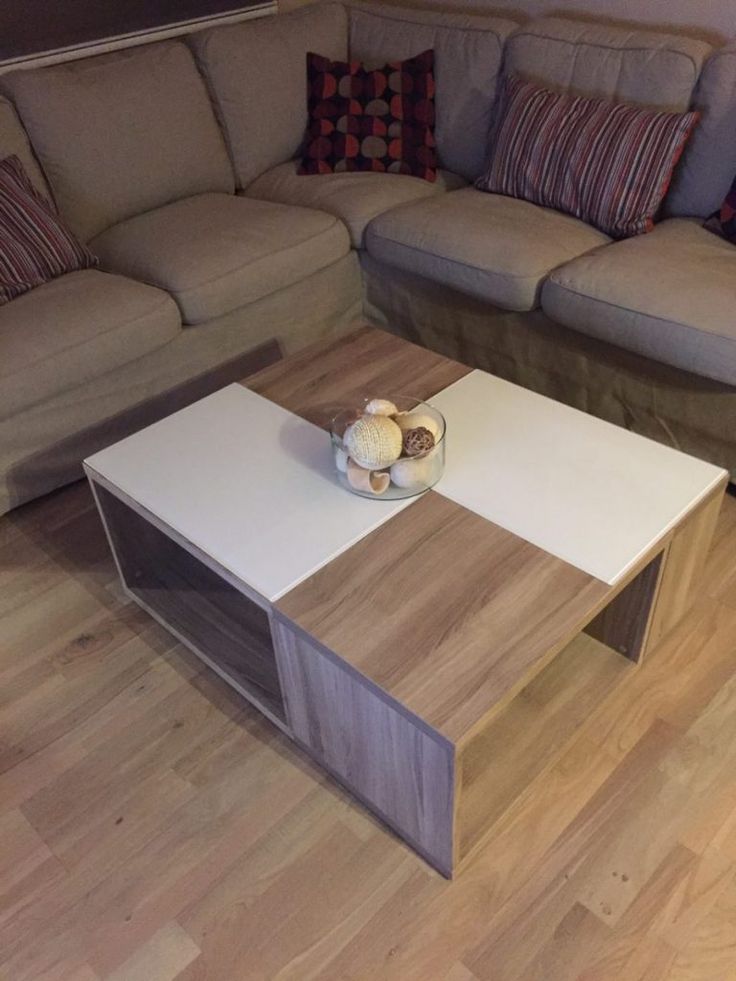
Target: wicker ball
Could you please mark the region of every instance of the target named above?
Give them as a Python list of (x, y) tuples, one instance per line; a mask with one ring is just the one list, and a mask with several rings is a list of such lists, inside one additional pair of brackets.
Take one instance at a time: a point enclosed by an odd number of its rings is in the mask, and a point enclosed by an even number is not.
[(425, 427), (420, 426), (415, 428), (405, 431), (403, 435), (403, 450), (406, 455), (410, 457), (415, 457), (423, 455), (432, 450), (435, 444), (435, 439), (433, 433)]
[(402, 446), (402, 434), (395, 422), (386, 416), (368, 415), (357, 420), (346, 434), (344, 441), (348, 454), (359, 466), (369, 470), (378, 470), (388, 467), (400, 457)]

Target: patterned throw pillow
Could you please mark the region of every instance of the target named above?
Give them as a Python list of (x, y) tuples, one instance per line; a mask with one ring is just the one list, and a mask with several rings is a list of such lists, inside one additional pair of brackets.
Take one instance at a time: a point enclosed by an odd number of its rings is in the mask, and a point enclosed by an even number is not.
[(98, 260), (62, 225), (54, 208), (34, 186), (26, 174), (18, 157), (10, 156), (0, 161), (0, 305), (65, 273), (97, 265)]
[(736, 245), (736, 178), (729, 192), (720, 209), (711, 216), (705, 224), (706, 228), (723, 237), (732, 243)]
[(437, 165), (434, 132), (434, 52), (429, 50), (402, 62), (392, 62), (377, 70), (368, 70), (358, 62), (335, 62), (312, 53), (307, 54), (309, 127), (300, 174), (317, 174), (335, 172), (368, 171), (408, 174), (435, 182)]
[(624, 238), (651, 231), (655, 218), (668, 189), (674, 169), (700, 114), (693, 112), (680, 114), (558, 93), (524, 81), (513, 75), (505, 79), (487, 172), (475, 184), (482, 190), (520, 198), (576, 216), (613, 237)]

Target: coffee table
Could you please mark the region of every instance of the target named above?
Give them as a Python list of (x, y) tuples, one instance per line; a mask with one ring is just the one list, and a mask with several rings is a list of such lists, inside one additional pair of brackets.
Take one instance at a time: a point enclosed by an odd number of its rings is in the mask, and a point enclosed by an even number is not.
[[(85, 466), (126, 592), (300, 745), (442, 873), (450, 877), (478, 848), (491, 825), (614, 684), (652, 649), (686, 612), (707, 552), (727, 481), (727, 472), (489, 375), (476, 371), (368, 326), (338, 340), (319, 344), (184, 409), (86, 460)], [(326, 428), (335, 410), (366, 397), (394, 394), (430, 399), (448, 418), (447, 471), (437, 488), (409, 501), (366, 500), (349, 494), (336, 482)]]

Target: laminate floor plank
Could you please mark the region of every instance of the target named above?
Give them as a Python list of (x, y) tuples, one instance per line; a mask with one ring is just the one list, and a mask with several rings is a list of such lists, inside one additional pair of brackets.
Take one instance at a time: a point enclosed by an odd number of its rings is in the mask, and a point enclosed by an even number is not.
[[(455, 881), (447, 883), (162, 629), (129, 603), (120, 589), (87, 487), (79, 483), (0, 519), (0, 762), (0, 979), (11, 981), (637, 981), (736, 981), (736, 498), (726, 498), (701, 589), (690, 615), (591, 712), (578, 705), (558, 755), (526, 767), (515, 797)], [(535, 726), (535, 706), (561, 721), (578, 678), (574, 653), (527, 688), (503, 740), (533, 747), (544, 743)]]

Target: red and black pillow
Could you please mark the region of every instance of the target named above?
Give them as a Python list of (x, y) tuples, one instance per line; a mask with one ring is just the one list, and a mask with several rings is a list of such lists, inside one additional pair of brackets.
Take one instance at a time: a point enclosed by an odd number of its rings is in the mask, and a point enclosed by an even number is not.
[(736, 178), (720, 209), (707, 220), (705, 227), (736, 245)]
[(0, 161), (0, 305), (65, 273), (95, 266), (99, 260), (64, 227), (51, 203), (34, 187), (17, 156), (10, 156)]
[(357, 61), (336, 62), (312, 53), (307, 54), (308, 104), (309, 121), (307, 139), (299, 174), (366, 171), (412, 175), (431, 181), (436, 180), (437, 163), (434, 133), (435, 111), (434, 52), (429, 50), (410, 59), (389, 63), (381, 68), (370, 70)]

